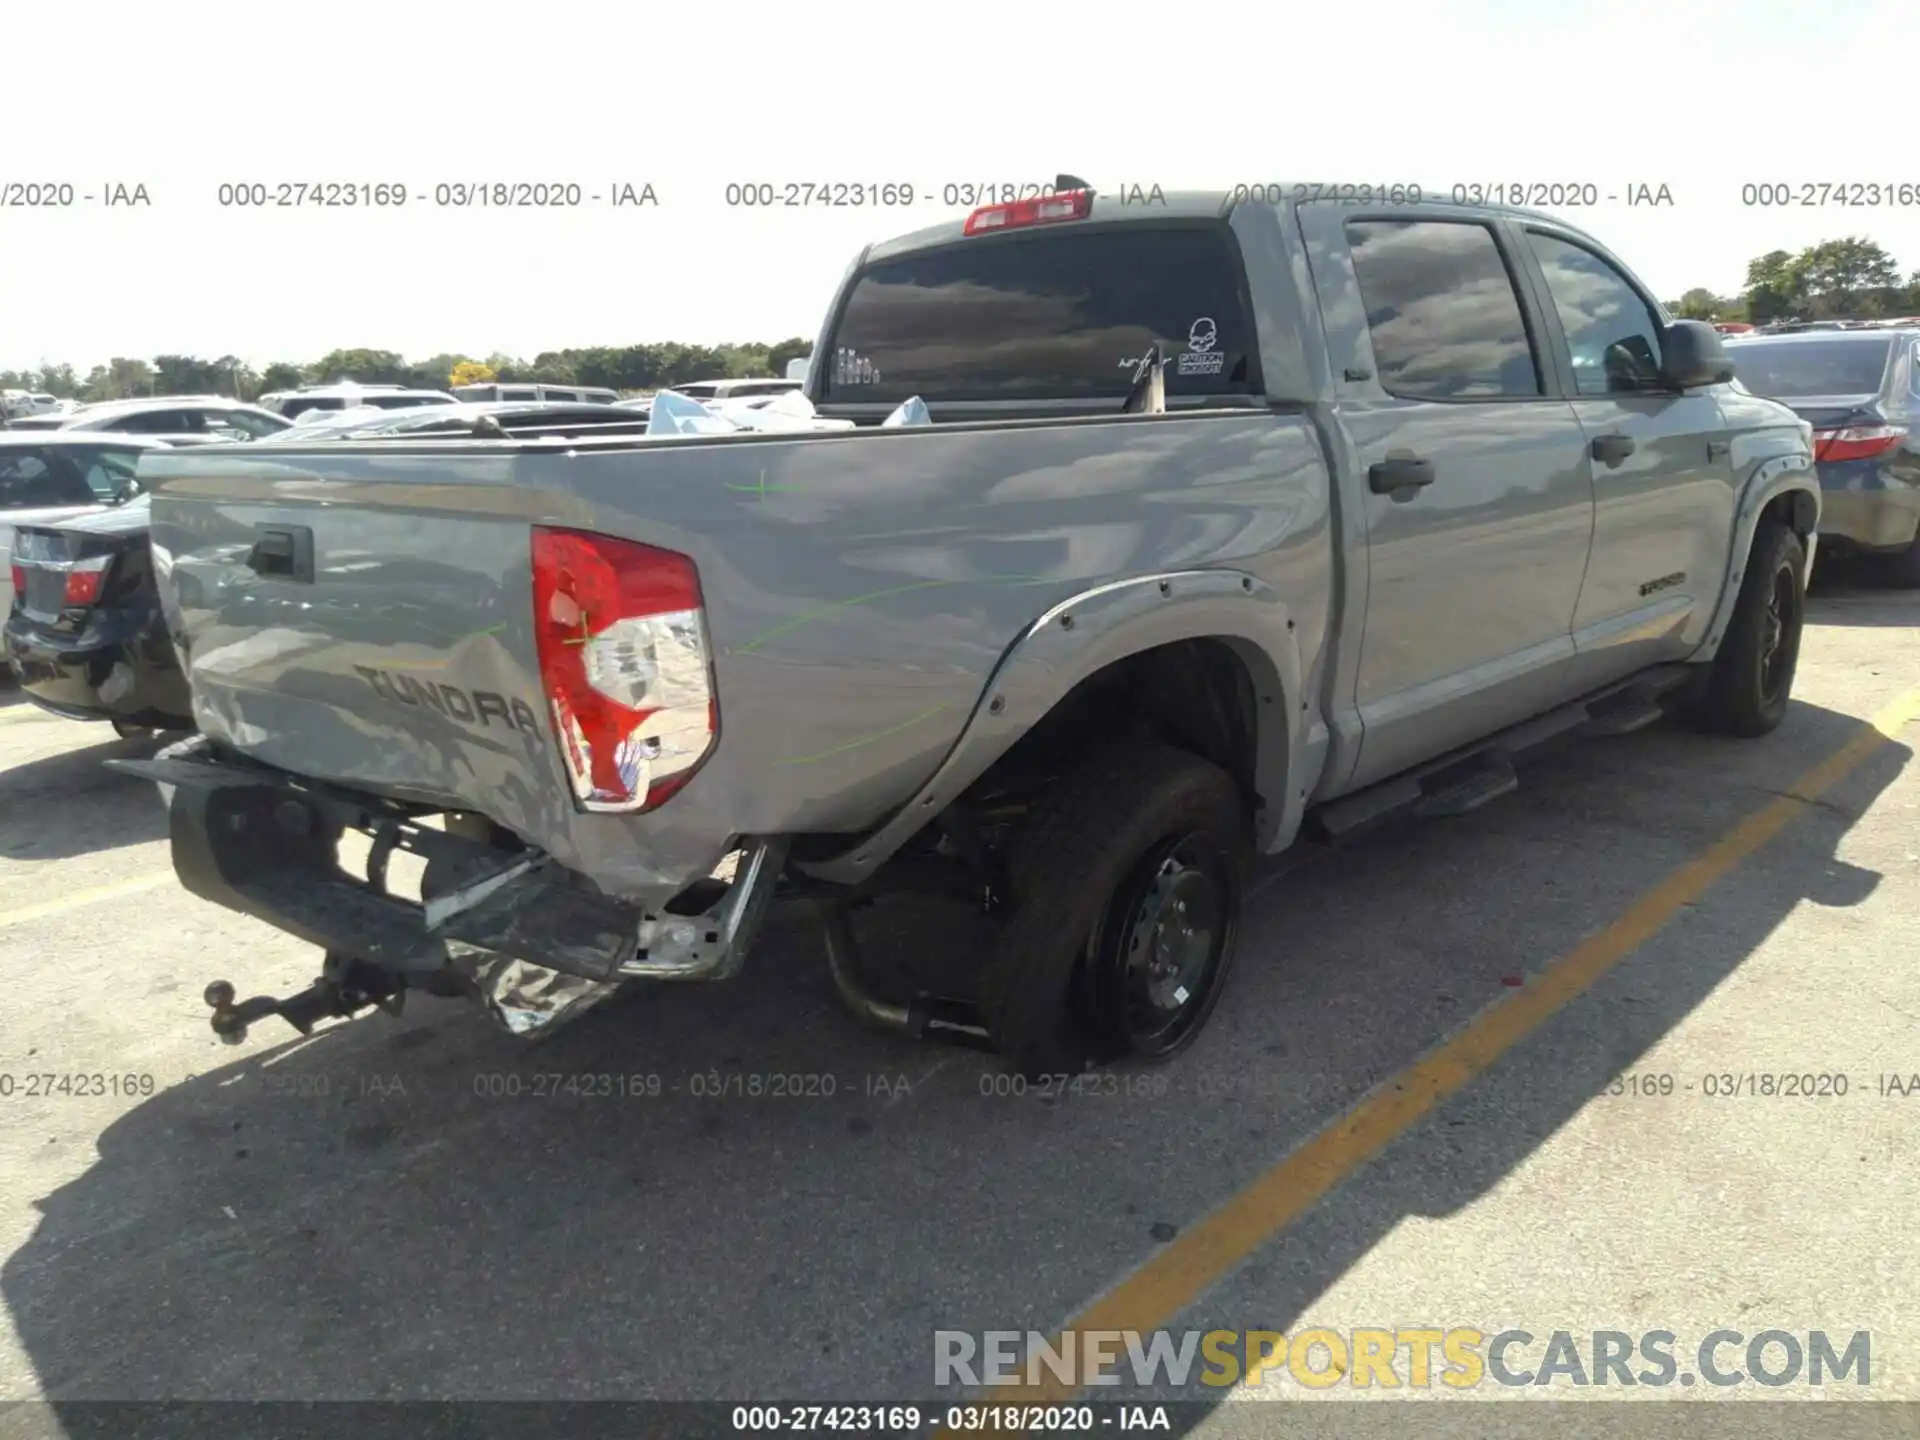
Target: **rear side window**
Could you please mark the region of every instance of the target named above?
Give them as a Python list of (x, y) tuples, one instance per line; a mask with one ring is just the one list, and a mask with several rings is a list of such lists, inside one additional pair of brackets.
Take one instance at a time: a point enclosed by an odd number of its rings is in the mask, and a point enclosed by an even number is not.
[(0, 450), (0, 511), (63, 506), (85, 506), (97, 503), (97, 497), (71, 464), (56, 454), (46, 455), (31, 450), (9, 448)]
[(136, 413), (104, 425), (100, 428), (135, 434), (164, 435), (202, 433), (208, 428), (201, 412), (184, 410), (163, 410)]
[(1165, 373), (1167, 397), (1252, 394), (1255, 339), (1238, 255), (1224, 227), (1133, 227), (1100, 230), (1056, 230), (959, 244), (874, 265), (857, 279), (823, 359), (829, 403), (895, 403), (915, 395), (930, 401), (1121, 400), (1128, 394), (1138, 362), (1157, 340), (1169, 360)]
[(1460, 400), (1539, 396), (1545, 393), (1514, 282), (1489, 228), (1471, 221), (1352, 221), (1345, 229), (1365, 308), (1381, 387), (1405, 397)]

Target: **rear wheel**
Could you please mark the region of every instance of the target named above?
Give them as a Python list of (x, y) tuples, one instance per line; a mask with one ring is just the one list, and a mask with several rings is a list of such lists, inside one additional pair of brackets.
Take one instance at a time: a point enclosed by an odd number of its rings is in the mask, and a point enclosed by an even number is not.
[(1798, 536), (1785, 526), (1769, 523), (1758, 531), (1729, 626), (1698, 697), (1688, 707), (1687, 717), (1698, 729), (1750, 739), (1771, 732), (1785, 718), (1795, 674), (1804, 619), (1805, 550)]
[(1217, 1001), (1233, 959), (1248, 840), (1245, 804), (1236, 784), (1224, 770), (1191, 753), (1158, 744), (1134, 744), (1099, 753), (1060, 781), (1032, 814), (1007, 856), (1015, 908), (984, 976), (983, 1001), (989, 1034), (1016, 1069), (1028, 1075), (1071, 1072), (1124, 1056), (1163, 1060), (1194, 1042)]

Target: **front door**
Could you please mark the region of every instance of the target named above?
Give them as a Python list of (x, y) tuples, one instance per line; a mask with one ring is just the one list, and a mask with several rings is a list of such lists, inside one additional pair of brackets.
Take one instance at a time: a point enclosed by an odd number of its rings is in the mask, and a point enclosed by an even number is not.
[(1682, 660), (1702, 642), (1719, 598), (1737, 499), (1735, 467), (1724, 419), (1711, 389), (1675, 394), (1661, 381), (1660, 320), (1652, 304), (1620, 267), (1585, 243), (1540, 224), (1521, 227), (1550, 309), (1548, 324), (1564, 332), (1574, 407), (1585, 435), (1595, 507), (1594, 543), (1572, 627), (1586, 680), (1597, 686), (1658, 662)]

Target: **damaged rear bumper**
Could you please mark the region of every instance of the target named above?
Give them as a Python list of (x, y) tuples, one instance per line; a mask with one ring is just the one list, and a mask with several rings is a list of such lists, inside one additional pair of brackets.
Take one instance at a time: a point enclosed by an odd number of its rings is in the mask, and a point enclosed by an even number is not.
[[(111, 767), (155, 781), (167, 805), (172, 856), (177, 875), (188, 892), (307, 940), (338, 960), (404, 988), (474, 991), (508, 1030), (530, 1034), (586, 1007), (627, 979), (720, 980), (737, 975), (769, 905), (785, 859), (784, 837), (744, 840), (729, 879), (701, 882), (658, 909), (615, 899), (537, 850), (511, 849), (421, 823), (432, 817), (413, 807), (315, 782), (219, 750), (198, 736), (143, 760), (110, 760)], [(385, 880), (395, 852), (417, 855), (427, 866), (420, 901), (393, 894)], [(355, 831), (371, 842), (365, 876), (351, 874), (341, 863), (340, 840)], [(291, 1009), (260, 1002), (304, 1029)]]

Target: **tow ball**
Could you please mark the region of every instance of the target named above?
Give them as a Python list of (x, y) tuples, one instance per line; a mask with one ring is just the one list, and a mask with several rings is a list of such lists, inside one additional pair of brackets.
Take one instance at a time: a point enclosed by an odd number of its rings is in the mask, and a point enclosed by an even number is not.
[(397, 1018), (403, 1012), (405, 991), (365, 975), (362, 968), (349, 958), (328, 953), (324, 972), (307, 989), (287, 998), (260, 996), (237, 1002), (235, 988), (230, 981), (216, 980), (207, 986), (203, 997), (212, 1011), (210, 1026), (225, 1044), (236, 1045), (245, 1041), (251, 1024), (272, 1017), (279, 1017), (303, 1035), (311, 1035), (316, 1022), (330, 1018), (349, 1018), (369, 1005)]

